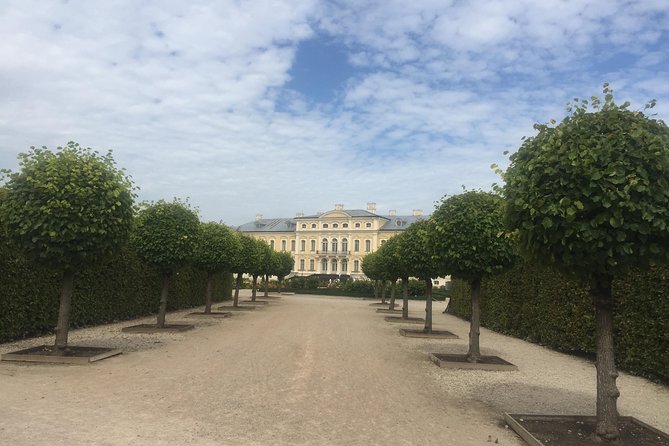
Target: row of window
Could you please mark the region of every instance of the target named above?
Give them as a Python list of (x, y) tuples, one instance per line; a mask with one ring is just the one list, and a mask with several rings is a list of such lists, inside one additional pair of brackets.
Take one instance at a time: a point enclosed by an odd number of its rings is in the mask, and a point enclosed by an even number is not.
[[(332, 260), (330, 263), (330, 272), (334, 273), (338, 272), (338, 264), (337, 260)], [(325, 258), (321, 262), (321, 272), (324, 273), (328, 272), (328, 262)], [(348, 261), (344, 259), (341, 262), (341, 272), (344, 273), (348, 272)], [(359, 272), (360, 261), (354, 259), (353, 264), (353, 272), (355, 273)], [(315, 271), (315, 260), (311, 259), (309, 262), (309, 271)], [(301, 258), (299, 266), (299, 271), (305, 271), (305, 260)]]
[[(331, 252), (336, 253), (338, 252), (338, 239), (334, 238), (329, 243), (327, 238), (322, 239), (322, 252), (327, 253), (328, 251), (328, 247), (331, 246)], [(342, 252), (348, 252), (348, 240), (344, 238), (341, 243), (341, 248)], [(365, 240), (365, 252), (371, 252), (371, 240)], [(360, 240), (354, 240), (354, 252), (360, 252)], [(316, 251), (316, 240), (310, 240), (310, 247), (311, 252)], [(306, 240), (301, 240), (300, 251), (306, 251)], [(281, 240), (281, 250), (286, 251), (287, 240)], [(291, 240), (291, 251), (295, 253), (296, 242), (295, 240)], [(269, 242), (271, 249), (275, 250), (275, 243), (274, 239)], [(385, 243), (385, 240), (381, 240), (381, 244)]]
[[(330, 224), (328, 223), (323, 223), (322, 226), (323, 229), (328, 229), (330, 228)], [(339, 228), (339, 224), (337, 223), (332, 223), (332, 228), (335, 229)], [(361, 228), (361, 223), (357, 222), (354, 224), (354, 228)], [(372, 227), (372, 223), (368, 222), (366, 223), (365, 224), (365, 228), (370, 228)], [(312, 222), (311, 226), (312, 230), (317, 228), (317, 224)], [(342, 228), (348, 228), (350, 224), (346, 223), (342, 223)], [(304, 223), (300, 225), (302, 229), (306, 229), (308, 224)]]

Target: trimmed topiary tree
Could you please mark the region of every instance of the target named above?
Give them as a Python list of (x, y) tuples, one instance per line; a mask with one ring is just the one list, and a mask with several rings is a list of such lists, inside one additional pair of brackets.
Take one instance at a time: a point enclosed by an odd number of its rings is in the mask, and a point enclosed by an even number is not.
[(406, 231), (395, 236), (391, 239), (395, 245), (395, 249), (392, 250), (394, 264), (402, 284), (402, 296), (403, 300), (402, 315), (403, 320), (408, 318), (408, 304), (409, 286), (410, 268), (407, 260), (410, 256), (409, 252), (412, 248), (411, 244), (410, 236), (406, 236)]
[(431, 219), (416, 222), (409, 226), (404, 233), (404, 246), (410, 248), (402, 250), (402, 255), (407, 266), (409, 275), (423, 280), (426, 286), (426, 300), (424, 333), (432, 333), (432, 290), (433, 286), (432, 279), (447, 274), (446, 270), (443, 265), (433, 260), (434, 248), (430, 241), (430, 233), (435, 230), (433, 221)]
[(279, 252), (275, 254), (275, 258), (273, 263), (274, 267), (273, 275), (277, 277), (279, 285), (279, 293), (281, 293), (282, 284), (285, 277), (289, 275), (292, 271), (294, 267), (294, 261), (293, 257), (290, 253), (286, 252)]
[[(382, 273), (380, 269), (380, 260), (379, 256), (376, 251), (365, 255), (362, 260), (361, 268), (366, 277), (374, 281), (374, 290), (375, 298), (379, 298), (379, 290), (380, 288), (379, 283), (382, 278)], [(385, 305), (385, 295), (383, 293), (381, 303)]]
[(160, 269), (163, 279), (157, 323), (157, 328), (164, 328), (170, 280), (174, 270), (178, 267), (191, 261), (193, 257), (193, 249), (195, 240), (199, 236), (200, 224), (197, 214), (188, 204), (175, 198), (172, 202), (159, 201), (154, 203), (145, 204), (137, 216), (134, 230), (131, 237), (132, 246), (141, 258)]
[(604, 84), (605, 101), (593, 97), (590, 108), (587, 101), (578, 101), (568, 109), (568, 115), (557, 126), (535, 125), (539, 134), (526, 140), (517, 152), (510, 157), (511, 163), (504, 176), (506, 183), (504, 190), (508, 204), (507, 220), (518, 232), (521, 249), (531, 257), (554, 265), (583, 279), (588, 283), (596, 314), (597, 422), (595, 435), (601, 441), (615, 441), (619, 437), (618, 426), (616, 371), (613, 346), (613, 301), (611, 287), (613, 278), (633, 266), (645, 267), (656, 261), (663, 262), (669, 258), (669, 129), (662, 121), (651, 119), (642, 112), (628, 110), (629, 103), (615, 104), (611, 90)]
[(230, 229), (223, 224), (212, 222), (201, 223), (199, 233), (195, 240), (193, 248), (193, 264), (198, 268), (206, 272), (207, 276), (206, 301), (204, 313), (211, 314), (212, 298), (212, 288), (213, 276), (218, 273), (225, 272), (231, 272), (238, 249), (238, 239)]
[(514, 255), (514, 241), (505, 233), (503, 200), (500, 196), (481, 191), (469, 191), (462, 194), (444, 198), (433, 214), (434, 230), (430, 234), (430, 242), (435, 252), (434, 259), (441, 264), (444, 269), (449, 271), (453, 277), (462, 279), (470, 283), (471, 293), (472, 316), (470, 322), (469, 345), (467, 360), (471, 362), (477, 362), (481, 359), (480, 346), (480, 294), (482, 278), (498, 273), (513, 263)]
[(123, 171), (117, 168), (110, 150), (105, 156), (88, 148), (83, 148), (74, 142), (69, 142), (65, 147), (53, 152), (44, 147), (40, 149), (31, 147), (30, 151), (19, 155), (20, 171), (9, 174), (9, 179), (5, 187), (1, 204), (5, 229), (10, 240), (31, 260), (62, 272), (62, 284), (54, 353), (62, 354), (67, 347), (70, 315), (75, 273), (85, 264), (95, 261), (114, 252), (127, 241), (132, 223), (134, 193), (131, 180)]
[(391, 282), (391, 292), (389, 304), (389, 310), (393, 310), (395, 306), (396, 284), (401, 275), (400, 266), (397, 260), (397, 243), (392, 237), (382, 245), (378, 251), (380, 260), (380, 267), (383, 279)]

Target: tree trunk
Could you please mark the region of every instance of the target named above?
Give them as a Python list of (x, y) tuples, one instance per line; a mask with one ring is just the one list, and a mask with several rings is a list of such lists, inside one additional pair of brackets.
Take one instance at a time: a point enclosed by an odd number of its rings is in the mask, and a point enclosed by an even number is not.
[(395, 297), (396, 285), (396, 281), (391, 281), (391, 294), (390, 298), (389, 309), (392, 310), (395, 308)]
[(479, 337), (480, 339), (480, 301), (481, 279), (477, 278), (470, 281), (471, 290), (471, 302), (472, 314), (470, 322), (469, 345), (469, 350), (467, 354), (467, 360), (470, 362), (478, 362), (481, 358)]
[(67, 348), (69, 327), (69, 321), (71, 310), (71, 305), (73, 290), (74, 271), (66, 270), (63, 274), (58, 319), (55, 331), (56, 336), (55, 341), (55, 351), (57, 354), (61, 353)]
[[(379, 282), (380, 281), (376, 280), (374, 282), (374, 299), (378, 299), (379, 297)], [(380, 303), (384, 303), (386, 302), (382, 302)]]
[(257, 289), (257, 283), (258, 275), (255, 274), (251, 277), (253, 277), (252, 284), (252, 292), (251, 301), (254, 302), (256, 301)]
[(426, 284), (426, 295), (425, 320), (424, 333), (432, 333), (432, 282), (431, 278), (425, 280)]
[(402, 278), (402, 291), (403, 299), (402, 318), (407, 320), (408, 316), (408, 278), (404, 277), (406, 278)]
[(207, 280), (206, 297), (206, 301), (204, 313), (207, 314), (211, 314), (212, 300), (213, 277), (213, 273), (207, 273)]
[(281, 294), (282, 292), (282, 286), (283, 278), (279, 278), (278, 281), (278, 294)]
[(386, 282), (387, 281), (383, 280), (381, 282), (381, 291), (382, 295), (381, 299), (382, 303), (386, 303)]
[(166, 313), (167, 307), (167, 303), (169, 288), (170, 277), (170, 273), (163, 273), (163, 282), (160, 300), (159, 312), (157, 318), (157, 328), (163, 328), (165, 324)]
[(614, 303), (611, 288), (612, 276), (601, 276), (595, 278), (595, 282), (591, 288), (591, 292), (596, 314), (596, 344), (597, 396), (596, 413), (597, 417), (596, 436), (602, 442), (614, 442), (619, 438), (617, 400), (620, 394), (616, 384), (616, 380), (618, 376), (614, 360), (613, 319), (613, 311)]
[(268, 291), (269, 275), (266, 274), (265, 277), (265, 278), (264, 297), (268, 297)]
[(241, 286), (242, 280), (242, 273), (238, 271), (235, 284), (235, 291), (233, 299), (233, 307), (238, 307), (239, 291)]

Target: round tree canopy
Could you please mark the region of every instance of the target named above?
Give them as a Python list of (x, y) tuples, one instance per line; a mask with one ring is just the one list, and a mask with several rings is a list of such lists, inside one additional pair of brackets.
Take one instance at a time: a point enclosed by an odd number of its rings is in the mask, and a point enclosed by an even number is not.
[(131, 237), (132, 244), (140, 256), (149, 263), (153, 264), (165, 272), (170, 272), (175, 268), (192, 260), (193, 244), (200, 230), (200, 224), (197, 214), (185, 203), (176, 199), (172, 202), (160, 201), (146, 205), (136, 218), (136, 225)]
[(210, 273), (222, 271), (231, 271), (234, 264), (238, 249), (238, 239), (232, 230), (222, 224), (213, 222), (202, 223), (199, 233), (195, 240), (193, 252), (193, 263), (199, 268)]
[(455, 277), (470, 280), (500, 272), (514, 260), (513, 240), (505, 233), (503, 199), (498, 196), (484, 191), (469, 191), (461, 194), (445, 198), (437, 208), (432, 217), (436, 229), (430, 233), (430, 243), (434, 250), (434, 257), (444, 270), (448, 271)]
[(59, 268), (74, 269), (83, 262), (90, 262), (115, 250), (127, 241), (132, 224), (134, 192), (132, 182), (124, 172), (116, 167), (111, 152), (101, 155), (89, 148), (83, 148), (74, 142), (69, 142), (65, 147), (53, 152), (44, 147), (40, 149), (32, 147), (30, 151), (19, 155), (20, 170), (9, 175), (1, 205), (8, 236), (30, 259)]
[(511, 156), (511, 164), (504, 176), (506, 183), (504, 190), (508, 204), (507, 216), (510, 225), (518, 230), (522, 249), (531, 255), (581, 275), (614, 275), (632, 265), (645, 265), (657, 260), (665, 261), (669, 255), (669, 129), (662, 121), (651, 119), (640, 112), (627, 110), (628, 103), (617, 106), (609, 89), (605, 86), (606, 98), (603, 105), (596, 97), (590, 112), (586, 101), (581, 101), (558, 126), (536, 125), (539, 134), (526, 140), (517, 152)]

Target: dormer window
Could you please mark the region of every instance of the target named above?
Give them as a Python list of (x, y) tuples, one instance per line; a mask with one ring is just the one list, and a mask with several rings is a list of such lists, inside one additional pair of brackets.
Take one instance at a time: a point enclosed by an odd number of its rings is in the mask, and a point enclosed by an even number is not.
[(372, 226), (372, 224), (368, 222), (369, 223), (366, 223), (365, 227), (367, 228), (371, 228)]
[(311, 228), (313, 229), (317, 228), (317, 225), (314, 223), (312, 223)]
[(342, 226), (343, 228), (347, 228), (349, 227), (348, 223), (343, 223)]
[(334, 228), (338, 228), (339, 225), (336, 223), (335, 223), (331, 226)]
[(324, 223), (322, 227), (325, 228), (323, 229), (329, 228), (329, 224), (325, 223)]
[(360, 228), (361, 227), (360, 223), (355, 223), (355, 228)]
[(307, 225), (306, 224), (302, 224), (301, 227), (302, 229), (306, 229), (307, 227)]

